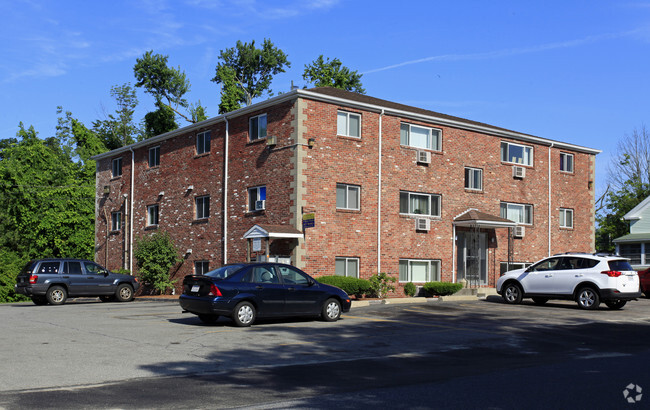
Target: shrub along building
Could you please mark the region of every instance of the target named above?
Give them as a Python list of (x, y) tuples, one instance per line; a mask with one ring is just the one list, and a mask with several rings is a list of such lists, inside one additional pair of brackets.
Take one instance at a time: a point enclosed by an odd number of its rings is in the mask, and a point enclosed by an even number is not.
[(134, 269), (133, 248), (136, 239), (156, 231), (170, 233), (183, 259), (175, 276), (206, 272), (223, 264), (251, 260), (274, 260), (290, 263), (314, 275), (344, 275), (365, 278), (382, 271), (399, 277), (399, 284), (466, 280), (477, 286), (493, 286), (500, 272), (525, 265), (548, 255), (568, 251), (594, 251), (594, 186), (596, 149), (560, 142), (333, 88), (292, 91), (253, 105), (97, 156), (96, 259), (111, 269)]

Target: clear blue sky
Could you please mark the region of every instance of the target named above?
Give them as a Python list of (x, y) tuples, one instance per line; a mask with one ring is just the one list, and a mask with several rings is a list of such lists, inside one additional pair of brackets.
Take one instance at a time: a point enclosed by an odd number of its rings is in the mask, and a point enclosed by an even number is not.
[[(650, 89), (650, 1), (430, 1), (300, 0), (278, 1), (246, 0), (185, 0), (91, 1), (0, 0), (0, 138), (15, 137), (20, 120), (27, 126), (33, 125), (43, 138), (55, 135), (56, 107), (61, 105), (88, 126), (116, 109), (109, 93), (111, 86), (134, 81), (132, 66), (147, 49), (169, 56), (169, 63), (184, 70), (192, 85), (189, 101), (201, 100), (211, 117), (218, 114), (219, 88), (212, 81), (220, 50), (234, 46), (236, 40), (261, 42), (268, 37), (288, 55), (293, 67), (273, 80), (273, 91), (288, 91), (292, 81), (301, 88), (303, 67), (321, 54), (341, 60), (347, 66), (364, 74), (362, 80), (368, 95), (478, 121), (534, 135), (604, 150), (597, 158), (597, 191), (603, 192), (609, 162), (619, 139), (648, 121)], [(153, 107), (151, 98), (139, 90), (138, 120)]]

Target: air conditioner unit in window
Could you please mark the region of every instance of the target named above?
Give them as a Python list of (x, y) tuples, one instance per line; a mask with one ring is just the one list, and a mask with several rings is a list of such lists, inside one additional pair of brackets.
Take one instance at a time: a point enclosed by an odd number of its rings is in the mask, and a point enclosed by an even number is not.
[(515, 226), (513, 230), (513, 236), (519, 238), (523, 238), (525, 235), (525, 227), (523, 226)]
[(267, 136), (266, 139), (266, 145), (269, 146), (273, 146), (277, 145), (277, 137), (275, 136)]
[(417, 218), (415, 221), (415, 229), (419, 231), (429, 231), (430, 229), (430, 219), (424, 218)]
[(261, 210), (265, 209), (265, 200), (259, 200), (255, 202), (255, 210)]
[(416, 153), (416, 159), (417, 163), (430, 164), (431, 162), (431, 152), (422, 150), (417, 150)]
[(525, 178), (526, 168), (519, 166), (513, 166), (513, 177), (516, 178)]

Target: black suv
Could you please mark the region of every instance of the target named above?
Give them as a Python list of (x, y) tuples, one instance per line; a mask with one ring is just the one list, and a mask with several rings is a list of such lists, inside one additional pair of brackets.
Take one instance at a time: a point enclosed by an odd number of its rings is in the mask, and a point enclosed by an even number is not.
[(15, 288), (16, 293), (29, 296), (36, 305), (44, 305), (48, 303), (55, 305), (63, 305), (68, 297), (99, 297), (103, 301), (116, 300), (122, 302), (127, 302), (133, 300), (135, 292), (139, 287), (139, 283), (134, 276), (112, 273), (97, 263), (81, 259), (68, 259), (53, 258), (34, 260), (28, 262), (17, 277)]

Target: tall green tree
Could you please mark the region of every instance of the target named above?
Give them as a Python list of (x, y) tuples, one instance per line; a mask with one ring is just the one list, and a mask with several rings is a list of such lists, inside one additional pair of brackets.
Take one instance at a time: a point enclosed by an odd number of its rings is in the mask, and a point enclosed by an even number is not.
[(144, 118), (145, 130), (145, 135), (147, 139), (167, 132), (172, 131), (178, 128), (178, 124), (176, 123), (174, 111), (166, 105), (158, 101), (156, 104), (157, 110), (147, 113)]
[(108, 114), (105, 119), (93, 122), (93, 130), (103, 141), (105, 146), (110, 150), (116, 149), (131, 144), (144, 138), (144, 133), (136, 124), (134, 120), (134, 115), (138, 102), (136, 91), (128, 82), (124, 84), (112, 86), (110, 91), (111, 97), (115, 100), (117, 108), (114, 114)]
[(212, 81), (221, 85), (221, 102), (219, 106), (219, 113), (229, 112), (241, 108), (242, 104), (250, 105), (253, 99), (262, 96), (264, 92), (272, 93), (270, 86), (273, 76), (286, 71), (285, 67), (291, 67), (286, 54), (274, 45), (269, 39), (265, 39), (260, 49), (256, 48), (254, 40), (249, 43), (237, 42), (235, 47), (222, 50), (219, 57), (220, 61), (216, 67), (216, 74)]
[(172, 110), (175, 114), (191, 123), (197, 122), (197, 118), (201, 118), (201, 112), (205, 117), (205, 108), (200, 106), (200, 101), (196, 106), (191, 106), (184, 96), (190, 91), (190, 83), (187, 79), (185, 73), (178, 68), (170, 67), (167, 65), (168, 57), (160, 54), (154, 54), (151, 50), (146, 52), (142, 57), (137, 59), (134, 68), (134, 74), (137, 81), (135, 87), (143, 87), (147, 93), (151, 94), (155, 98), (158, 111), (162, 112), (160, 106), (164, 105)]
[(306, 64), (303, 75), (303, 79), (317, 87), (332, 87), (355, 92), (361, 94), (365, 94), (366, 92), (362, 85), (361, 80), (362, 74), (351, 70), (347, 67), (343, 66), (341, 61), (337, 58), (325, 60), (322, 54), (310, 64)]

